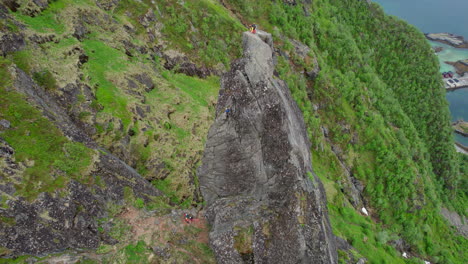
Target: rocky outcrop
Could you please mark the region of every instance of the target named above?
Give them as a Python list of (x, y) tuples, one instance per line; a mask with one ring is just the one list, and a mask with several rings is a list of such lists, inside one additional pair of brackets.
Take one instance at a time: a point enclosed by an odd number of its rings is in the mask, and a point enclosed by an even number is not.
[(173, 70), (178, 73), (182, 73), (191, 76), (197, 76), (201, 78), (205, 78), (211, 74), (212, 74), (212, 70), (211, 70), (204, 66), (199, 67), (188, 59), (188, 57), (183, 54), (176, 52), (172, 50), (168, 50), (164, 52), (163, 51), (162, 56), (165, 60), (164, 67), (169, 70)]
[(431, 34), (426, 34), (426, 38), (430, 40), (439, 42), (450, 45), (456, 48), (468, 48), (468, 42), (464, 40), (464, 38), (463, 37), (448, 33), (429, 33)]
[(22, 28), (22, 26), (15, 21), (9, 16), (7, 8), (3, 4), (7, 6), (9, 4), (13, 6), (15, 2), (6, 1), (5, 3), (0, 3), (0, 21), (2, 21), (0, 24), (0, 56), (5, 56), (9, 53), (21, 50), (25, 47), (26, 43), (23, 34), (21, 33), (10, 32), (12, 26), (15, 27)]
[[(26, 95), (30, 102), (42, 111), (44, 116), (53, 122), (70, 140), (83, 143), (89, 148), (94, 149), (93, 163), (86, 175), (81, 176), (99, 184), (91, 184), (70, 179), (65, 188), (42, 193), (34, 201), (29, 201), (16, 194), (15, 184), (22, 182), (23, 172), (28, 165), (16, 161), (14, 157), (15, 149), (0, 137), (0, 203), (7, 206), (0, 208), (0, 247), (8, 249), (12, 255), (32, 254), (36, 255), (60, 251), (70, 248), (96, 248), (103, 242), (110, 244), (117, 242), (104, 231), (98, 229), (98, 220), (102, 221), (108, 216), (107, 209), (108, 204), (123, 204), (125, 200), (125, 189), (131, 191), (135, 196), (147, 201), (162, 194), (132, 168), (106, 150), (99, 147), (73, 120), (61, 106), (61, 102), (40, 87), (24, 72), (18, 68), (12, 67), (13, 87), (18, 91)], [(7, 126), (1, 129), (15, 129)]]
[(466, 238), (468, 238), (468, 227), (467, 220), (465, 216), (460, 216), (457, 212), (451, 211), (445, 208), (442, 208), (441, 211), (442, 216), (453, 226), (455, 227), (459, 234), (465, 237)]
[(96, 4), (101, 8), (107, 11), (109, 11), (113, 9), (119, 4), (120, 0), (96, 0)]
[(447, 61), (445, 63), (449, 64), (455, 67), (457, 74), (461, 75), (459, 76), (464, 76), (466, 72), (467, 74), (468, 72), (468, 59), (464, 59), (466, 60), (460, 60), (455, 62), (451, 62)]
[(468, 122), (466, 122), (462, 120), (458, 120), (452, 124), (452, 128), (453, 128), (455, 132), (463, 136), (468, 137)]
[(256, 35), (246, 32), (243, 35), (244, 57), (232, 63), (230, 71), (223, 76), (218, 101), (216, 119), (209, 132), (202, 164), (199, 170), (200, 187), (207, 206), (207, 218), (212, 227), (210, 234), (210, 243), (219, 263), (337, 263), (337, 258), (334, 237), (331, 231), (327, 213), (325, 192), (319, 179), (313, 173), (306, 129), (301, 112), (293, 100), (286, 84), (273, 75), (274, 67), (271, 34), (260, 31)]

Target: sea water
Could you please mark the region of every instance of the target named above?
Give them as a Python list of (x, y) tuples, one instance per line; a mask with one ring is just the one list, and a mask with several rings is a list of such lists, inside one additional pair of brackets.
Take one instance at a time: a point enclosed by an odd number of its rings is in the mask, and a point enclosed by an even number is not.
[(467, 14), (468, 10), (468, 0), (374, 0), (374, 2), (379, 3), (383, 8), (387, 14), (395, 15), (396, 16), (419, 28), (423, 33), (434, 33), (447, 32), (463, 36), (468, 39), (468, 18)]
[[(374, 2), (379, 3), (387, 14), (394, 15), (417, 27), (424, 33), (436, 33), (447, 32), (462, 36), (468, 41), (468, 0), (374, 0)], [(453, 122), (462, 119), (468, 122), (468, 88), (464, 88), (453, 91), (449, 91), (446, 96), (448, 101)], [(454, 62), (458, 60), (468, 59), (468, 49), (458, 49), (441, 43), (429, 41), (431, 46), (438, 46), (444, 48), (438, 55), (441, 67), (440, 72), (451, 71), (455, 72), (454, 67), (443, 62), (450, 61)], [(468, 147), (468, 138), (462, 136), (454, 133), (454, 139)]]

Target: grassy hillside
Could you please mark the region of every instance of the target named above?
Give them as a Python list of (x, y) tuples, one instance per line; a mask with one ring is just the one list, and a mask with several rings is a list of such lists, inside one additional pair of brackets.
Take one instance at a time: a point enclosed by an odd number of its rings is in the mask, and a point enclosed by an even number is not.
[[(312, 146), (313, 167), (325, 185), (334, 233), (349, 242), (355, 248), (349, 252), (340, 251), (340, 262), (345, 263), (364, 257), (371, 263), (421, 263), (421, 258), (435, 263), (464, 263), (468, 241), (457, 234), (440, 215), (440, 207), (447, 207), (466, 216), (467, 159), (457, 155), (453, 147), (447, 104), (438, 71), (438, 62), (423, 35), (413, 27), (393, 17), (386, 16), (378, 5), (356, 0), (283, 1), (259, 0), (114, 1), (56, 0), (42, 8), (33, 1), (23, 0), (15, 11), (10, 10), (6, 31), (23, 33), (27, 45), (22, 51), (8, 53), (1, 61), (0, 119), (8, 119), (17, 130), (0, 134), (17, 151), (15, 157), (19, 161), (34, 161), (26, 171), (25, 182), (19, 183), (18, 195), (34, 199), (39, 192), (59, 190), (69, 179), (88, 180), (82, 177), (93, 157), (93, 151), (77, 143), (69, 142), (53, 125), (30, 106), (22, 95), (10, 91), (11, 78), (8, 68), (16, 65), (27, 73), (52, 96), (59, 99), (67, 96), (69, 84), (79, 87), (72, 103), (67, 106), (68, 113), (97, 143), (122, 159), (166, 194), (168, 199), (152, 208), (144, 208), (140, 201), (129, 198), (129, 205), (153, 210), (157, 207), (189, 208), (203, 204), (198, 196), (196, 173), (208, 128), (213, 120), (219, 80), (215, 75), (205, 78), (185, 75), (182, 70), (185, 61), (218, 74), (227, 69), (230, 61), (241, 55), (241, 34), (247, 23), (256, 23), (274, 36), (278, 62), (277, 71), (280, 78), (286, 80), (305, 117)], [(117, 248), (126, 249), (119, 254), (104, 244), (98, 252), (108, 261), (150, 262), (152, 253), (147, 248), (148, 243), (126, 235)], [(182, 246), (205, 262), (214, 260), (205, 243)], [(353, 198), (353, 180), (359, 181), (364, 187), (360, 196)], [(395, 247), (402, 238), (404, 251), (409, 253), (411, 259), (403, 259)], [(58, 168), (65, 174), (57, 178), (44, 177)], [(201, 230), (185, 230), (195, 240)], [(24, 139), (25, 133), (38, 143), (31, 146)], [(365, 216), (359, 211), (364, 205), (372, 216)], [(319, 65), (320, 71), (313, 77), (307, 75)], [(188, 259), (190, 255), (185, 253), (175, 259)], [(176, 67), (166, 66), (174, 58)], [(114, 209), (117, 216), (122, 208)], [(123, 225), (119, 232), (127, 232)]]

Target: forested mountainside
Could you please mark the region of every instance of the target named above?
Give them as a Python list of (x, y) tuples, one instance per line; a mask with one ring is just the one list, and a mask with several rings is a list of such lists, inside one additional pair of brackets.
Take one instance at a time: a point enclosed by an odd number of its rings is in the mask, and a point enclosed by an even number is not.
[[(211, 263), (222, 261), (211, 240), (216, 233), (203, 217), (207, 204), (201, 192), (197, 168), (201, 166), (208, 130), (214, 121), (221, 76), (232, 69), (231, 62), (243, 55), (242, 34), (252, 22), (272, 34), (275, 70), (272, 78), (285, 81), (303, 116), (310, 144), (312, 169), (324, 185), (331, 228), (335, 236), (339, 263), (425, 263), (466, 263), (468, 243), (462, 231), (452, 226), (441, 214), (442, 209), (466, 217), (468, 158), (455, 152), (449, 124), (449, 113), (435, 55), (421, 32), (395, 17), (386, 16), (378, 5), (363, 0), (151, 0), (1, 0), (0, 5), (0, 254), (0, 263), (14, 263), (62, 261), (66, 263)], [(254, 261), (252, 244), (258, 236), (258, 229), (248, 227), (233, 230), (232, 248), (245, 262)], [(196, 216), (192, 224), (184, 223), (183, 214), (189, 212)], [(286, 193), (309, 205), (309, 196)], [(304, 229), (315, 227), (298, 217), (296, 223)], [(273, 153), (282, 149), (276, 149), (265, 143), (263, 147)], [(315, 187), (316, 178), (311, 174), (306, 176)], [(263, 227), (262, 231), (267, 237), (273, 231)], [(320, 247), (324, 241), (313, 241)]]

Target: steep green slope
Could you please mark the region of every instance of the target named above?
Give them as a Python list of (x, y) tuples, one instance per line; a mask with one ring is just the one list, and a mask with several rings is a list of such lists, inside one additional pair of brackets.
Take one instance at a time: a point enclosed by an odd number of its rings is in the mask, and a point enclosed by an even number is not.
[[(277, 71), (280, 78), (286, 80), (306, 119), (313, 152), (313, 167), (326, 186), (331, 220), (335, 233), (355, 247), (351, 252), (340, 251), (342, 263), (365, 257), (372, 263), (419, 263), (417, 257), (436, 263), (463, 263), (468, 257), (464, 249), (468, 246), (466, 239), (457, 235), (438, 213), (443, 205), (466, 215), (467, 201), (466, 192), (467, 160), (456, 156), (450, 132), (448, 110), (438, 71), (437, 60), (422, 34), (404, 22), (385, 15), (377, 5), (355, 0), (275, 1), (263, 0), (253, 1), (241, 0), (93, 1), (59, 0), (40, 6), (41, 1), (10, 1), (9, 19), (0, 25), (4, 32), (21, 33), (27, 44), (22, 51), (8, 53), (2, 61), (2, 78), (8, 75), (7, 66), (13, 63), (26, 72), (52, 96), (64, 102), (68, 114), (95, 141), (134, 168), (168, 196), (164, 203), (185, 208), (199, 205), (196, 174), (207, 130), (212, 121), (219, 81), (218, 77), (201, 78), (184, 74), (209, 72), (216, 75), (226, 70), (230, 61), (240, 55), (241, 33), (247, 23), (257, 23), (261, 28), (273, 33), (278, 57)], [(29, 107), (20, 95), (5, 90), (9, 85), (3, 80), (0, 118), (11, 121), (13, 126), (37, 138), (38, 144), (27, 148), (20, 133), (8, 131), (0, 136), (17, 149), (17, 160), (35, 160), (29, 171), (41, 176), (26, 178), (32, 183), (42, 176), (41, 186), (21, 185), (17, 194), (34, 199), (39, 192), (57, 190), (69, 179), (80, 179), (93, 152), (77, 143), (70, 143), (52, 126)], [(128, 238), (119, 246), (128, 248), (126, 256), (107, 257), (108, 261), (134, 258), (140, 252), (146, 262), (150, 255), (141, 243)], [(43, 176), (60, 167), (65, 176), (54, 180)], [(192, 249), (211, 258), (210, 252), (197, 244)], [(405, 260), (400, 256), (403, 250), (416, 258)], [(38, 122), (23, 122), (27, 111), (36, 113), (27, 118)], [(372, 217), (367, 217), (359, 212), (364, 205)], [(100, 253), (112, 252), (101, 249)]]
[[(317, 55), (321, 71), (314, 83), (295, 77), (288, 65), (283, 76), (290, 74), (289, 83), (305, 111), (310, 113), (311, 136), (315, 149), (314, 166), (325, 166), (321, 170), (323, 176), (338, 182), (334, 189), (346, 189), (345, 169), (350, 171), (351, 175), (365, 184), (364, 194), (371, 199), (363, 202), (372, 208), (371, 214), (379, 219), (391, 236), (376, 243), (382, 245), (401, 236), (410, 245), (414, 254), (433, 256), (432, 260), (436, 262), (463, 262), (466, 256), (463, 250), (467, 240), (456, 235), (447, 236), (451, 231), (440, 215), (438, 208), (442, 202), (460, 196), (450, 202), (465, 215), (466, 194), (457, 192), (458, 181), (461, 176), (448, 125), (449, 121), (447, 106), (438, 74), (438, 66), (432, 51), (420, 33), (403, 22), (384, 16), (378, 7), (357, 1), (316, 1), (312, 8), (316, 11), (301, 20), (311, 20), (316, 38), (310, 44)], [(331, 212), (335, 215), (336, 233), (351, 239), (353, 246), (365, 251), (370, 247), (362, 242), (368, 236), (378, 236), (380, 231), (364, 226), (364, 235), (350, 229), (340, 218), (350, 219), (339, 194), (331, 199)], [(297, 7), (287, 7), (285, 12), (295, 14), (289, 18), (292, 25), (301, 24)], [(308, 106), (307, 89), (313, 84), (312, 101), (319, 108), (316, 113)], [(329, 131), (323, 139), (321, 126)], [(302, 41), (310, 41), (304, 33)]]
[[(444, 203), (456, 209), (462, 214), (466, 214), (466, 194), (459, 183), (461, 177), (467, 177), (459, 169), (459, 164), (450, 134), (448, 110), (440, 80), (437, 61), (422, 34), (412, 27), (394, 18), (385, 16), (378, 6), (368, 4), (364, 1), (315, 1), (310, 5), (288, 5), (278, 1), (271, 5), (265, 1), (252, 5), (245, 1), (224, 1), (250, 21), (257, 21), (265, 28), (277, 33), (278, 44), (290, 57), (290, 61), (280, 58), (278, 70), (282, 79), (286, 79), (308, 122), (314, 150), (314, 165), (324, 180), (329, 179), (337, 183), (329, 185), (332, 219), (337, 234), (343, 236), (371, 260), (393, 262), (388, 254), (396, 254), (385, 244), (403, 238), (412, 254), (430, 258), (435, 262), (446, 263), (453, 262), (462, 263), (466, 256), (463, 249), (467, 240), (456, 235), (440, 216), (439, 207)], [(365, 184), (363, 205), (370, 206), (372, 215), (383, 227), (373, 227), (350, 215), (348, 199), (358, 210), (361, 203), (354, 201), (350, 179), (360, 181)], [(321, 71), (316, 79), (310, 80), (299, 72), (311, 70), (315, 66), (311, 57), (299, 57), (297, 45), (281, 35), (300, 40), (311, 48), (309, 56), (316, 54)], [(361, 230), (348, 228), (352, 223), (363, 226)], [(261, 6), (257, 12), (251, 12), (256, 6)]]
[[(21, 13), (21, 9), (13, 15), (28, 27), (25, 34), (30, 40), (25, 50), (9, 56), (21, 68), (35, 77), (36, 81), (41, 84), (53, 94), (60, 96), (64, 92), (56, 89), (71, 83), (89, 87), (94, 98), (90, 100), (83, 94), (78, 96), (70, 109), (71, 114), (90, 131), (96, 141), (137, 169), (142, 175), (172, 182), (169, 192), (178, 192), (177, 200), (188, 198), (187, 204), (191, 203), (193, 188), (189, 185), (197, 160), (197, 153), (202, 150), (206, 130), (212, 118), (212, 113), (209, 107), (215, 103), (218, 86), (217, 77), (211, 77), (206, 80), (176, 75), (166, 72), (160, 65), (158, 56), (148, 52), (156, 44), (149, 41), (147, 35), (137, 30), (143, 27), (137, 20), (126, 14), (126, 7), (129, 3), (121, 2), (116, 6), (112, 16), (91, 2), (81, 1), (57, 1), (50, 4), (44, 11), (33, 17)], [(82, 27), (83, 36), (77, 36), (77, 27)], [(148, 7), (145, 3), (137, 4), (146, 12)], [(40, 83), (42, 78), (49, 83)], [(135, 12), (142, 9), (134, 8)]]

